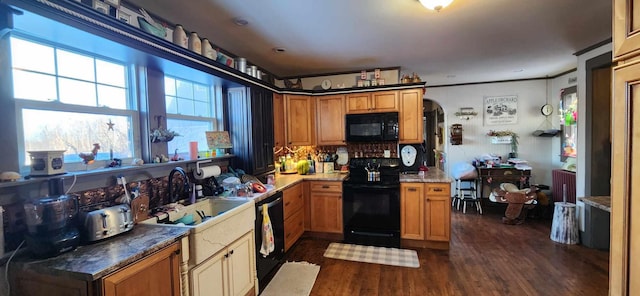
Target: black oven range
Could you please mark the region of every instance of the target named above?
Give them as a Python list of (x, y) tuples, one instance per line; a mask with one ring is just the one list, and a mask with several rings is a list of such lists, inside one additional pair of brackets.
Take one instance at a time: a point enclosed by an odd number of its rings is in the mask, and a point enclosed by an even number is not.
[(350, 174), (343, 182), (343, 227), (345, 243), (390, 247), (400, 248), (400, 185), (399, 178), (401, 162), (399, 158), (356, 158), (349, 161)]

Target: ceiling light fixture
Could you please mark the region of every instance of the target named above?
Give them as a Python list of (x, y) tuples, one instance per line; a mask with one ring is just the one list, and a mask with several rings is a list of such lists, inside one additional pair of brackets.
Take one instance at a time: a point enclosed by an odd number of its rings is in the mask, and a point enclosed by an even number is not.
[(434, 10), (438, 12), (443, 8), (447, 7), (449, 5), (454, 1), (452, 0), (418, 0), (422, 5), (428, 9)]

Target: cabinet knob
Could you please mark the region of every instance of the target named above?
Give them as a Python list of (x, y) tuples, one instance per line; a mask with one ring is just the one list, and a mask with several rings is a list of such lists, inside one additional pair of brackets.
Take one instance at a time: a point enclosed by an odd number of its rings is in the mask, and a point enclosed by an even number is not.
[(408, 191), (414, 192), (418, 190), (415, 188), (408, 188)]
[(434, 188), (433, 191), (440, 192), (444, 191), (443, 190), (442, 188)]
[(327, 189), (331, 187), (328, 185), (322, 185), (322, 188)]

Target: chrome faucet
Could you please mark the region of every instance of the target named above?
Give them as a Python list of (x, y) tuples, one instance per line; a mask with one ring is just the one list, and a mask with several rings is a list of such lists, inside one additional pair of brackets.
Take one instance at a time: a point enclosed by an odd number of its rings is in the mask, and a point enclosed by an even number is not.
[[(174, 203), (180, 199), (180, 193), (184, 192), (189, 193), (191, 192), (191, 188), (190, 184), (189, 179), (185, 171), (180, 167), (176, 167), (172, 169), (168, 177), (168, 186), (169, 202)], [(183, 190), (178, 190), (174, 195), (173, 188), (173, 177), (175, 173), (179, 173), (182, 177), (184, 185), (183, 186)]]

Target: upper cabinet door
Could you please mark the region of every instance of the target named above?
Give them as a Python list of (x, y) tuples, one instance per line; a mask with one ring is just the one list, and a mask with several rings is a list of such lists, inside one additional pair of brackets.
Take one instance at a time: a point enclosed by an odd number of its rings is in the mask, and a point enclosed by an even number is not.
[(286, 122), (287, 130), (286, 128), (287, 145), (292, 146), (303, 146), (314, 145), (315, 136), (313, 122), (314, 124), (315, 107), (314, 102), (309, 95), (285, 95), (285, 108), (287, 117)]
[[(625, 59), (640, 54), (640, 0), (614, 0), (613, 33), (614, 60)], [(639, 20), (636, 22), (636, 17)]]
[(423, 94), (422, 89), (410, 89), (400, 91), (400, 100), (399, 125), (400, 129), (399, 134), (399, 143), (423, 143)]
[(316, 109), (317, 123), (316, 127), (317, 141), (317, 145), (345, 145), (345, 97), (342, 95), (330, 95), (328, 96), (323, 96), (318, 98), (316, 104)]
[(371, 95), (370, 93), (355, 93), (346, 95), (346, 113), (366, 113), (371, 111), (371, 105), (370, 101)]
[(376, 112), (394, 112), (399, 110), (398, 97), (398, 91), (381, 91), (379, 92), (374, 92), (371, 96), (371, 100), (372, 110)]
[(275, 93), (273, 95), (273, 116), (274, 124), (273, 122), (274, 128), (274, 146), (281, 147), (286, 145), (285, 134), (285, 125), (284, 102), (284, 95)]

